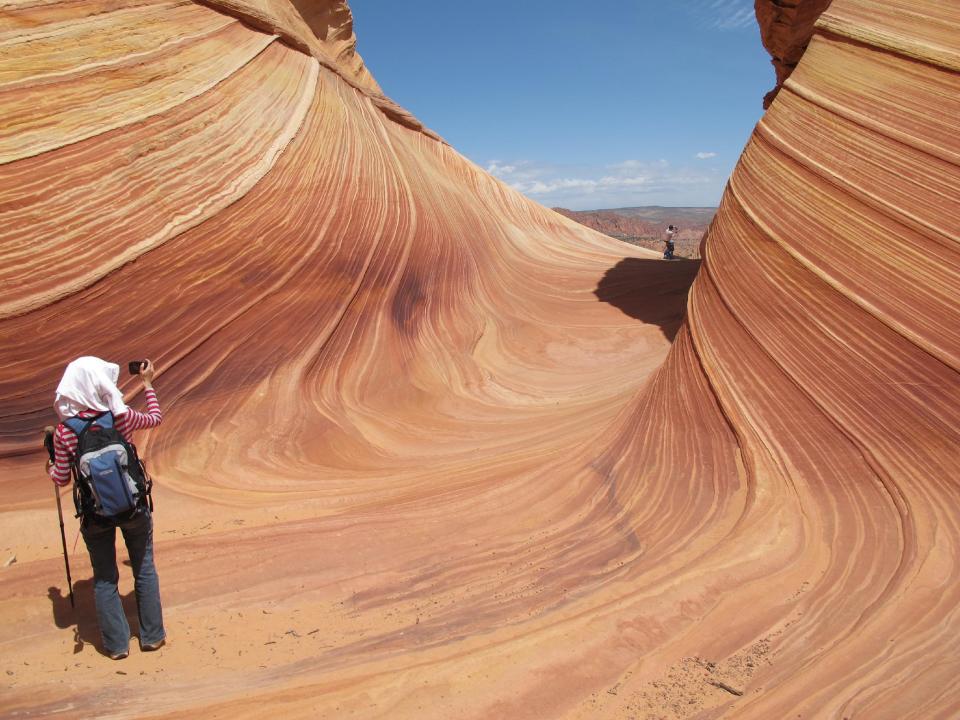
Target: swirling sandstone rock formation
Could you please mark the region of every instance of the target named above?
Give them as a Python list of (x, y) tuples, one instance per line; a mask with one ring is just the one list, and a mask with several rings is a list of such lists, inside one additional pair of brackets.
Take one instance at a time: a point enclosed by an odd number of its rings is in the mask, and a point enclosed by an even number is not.
[[(960, 7), (930, 0), (835, 0), (744, 152), (707, 240), (703, 266), (686, 299), (696, 263), (662, 263), (534, 205), (472, 165), (381, 95), (354, 52), (344, 3), (18, 1), (0, 13), (0, 368), (0, 551), (16, 556), (0, 582), (1, 711), (6, 716), (330, 717), (545, 718), (562, 717), (947, 718), (958, 714), (958, 364)], [(166, 423), (140, 443), (158, 480), (157, 548), (171, 644), (115, 665), (95, 654), (89, 576), (82, 550), (72, 553), (79, 609), (66, 604), (53, 503), (35, 447), (62, 364), (78, 353), (155, 358)]]
[(814, 24), (823, 12), (830, 4), (832, 0), (802, 0), (794, 2), (783, 2), (783, 0), (755, 0), (755, 10), (764, 46), (770, 54), (776, 74), (776, 86), (764, 97), (764, 108), (769, 106), (805, 52), (814, 30)]

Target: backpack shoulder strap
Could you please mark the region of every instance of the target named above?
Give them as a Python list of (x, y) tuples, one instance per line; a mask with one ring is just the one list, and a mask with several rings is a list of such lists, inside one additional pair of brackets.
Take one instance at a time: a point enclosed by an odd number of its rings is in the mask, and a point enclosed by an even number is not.
[(105, 429), (115, 429), (114, 415), (109, 411), (105, 411), (93, 419), (96, 424)]
[(79, 437), (86, 429), (92, 421), (92, 419), (84, 419), (76, 416), (74, 417), (68, 418), (62, 421), (62, 424), (70, 429)]
[(64, 420), (63, 424), (73, 430), (80, 441), (83, 434), (88, 430), (91, 425), (96, 424), (101, 427), (107, 429), (114, 429), (113, 415), (108, 410), (95, 416), (88, 418), (83, 418), (76, 416)]

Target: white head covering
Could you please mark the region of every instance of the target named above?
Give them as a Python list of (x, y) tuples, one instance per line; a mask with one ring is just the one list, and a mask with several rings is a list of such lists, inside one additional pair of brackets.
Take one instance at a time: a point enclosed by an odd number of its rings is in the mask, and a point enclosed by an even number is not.
[(83, 410), (110, 411), (115, 417), (127, 411), (122, 394), (117, 386), (119, 375), (119, 366), (91, 356), (83, 356), (68, 364), (56, 392), (54, 407), (61, 419), (73, 417)]

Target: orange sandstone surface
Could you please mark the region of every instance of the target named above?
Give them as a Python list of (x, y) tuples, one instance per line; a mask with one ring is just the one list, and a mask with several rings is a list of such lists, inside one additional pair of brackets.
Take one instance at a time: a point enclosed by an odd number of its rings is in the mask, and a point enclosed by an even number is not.
[[(470, 163), (381, 93), (355, 52), (350, 11), (342, 1), (14, 0), (0, 6), (0, 708), (2, 717), (461, 718), (948, 718), (960, 715), (960, 487), (960, 246), (960, 5), (932, 0), (835, 0), (811, 29), (771, 33), (772, 12), (757, 11), (774, 58), (805, 31), (810, 42), (748, 144), (705, 242), (703, 263), (671, 261), (600, 235), (526, 199)], [(98, 653), (88, 560), (66, 519), (78, 608), (67, 602), (54, 500), (38, 446), (63, 364), (80, 354), (155, 359), (165, 424), (138, 439), (156, 480), (156, 548), (169, 645), (113, 663)], [(122, 567), (121, 591), (135, 618), (129, 570)], [(123, 380), (134, 405), (138, 384)]]

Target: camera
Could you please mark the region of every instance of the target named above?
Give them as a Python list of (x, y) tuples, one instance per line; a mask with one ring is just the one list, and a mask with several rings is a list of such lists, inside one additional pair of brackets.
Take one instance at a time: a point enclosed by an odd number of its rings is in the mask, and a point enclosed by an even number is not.
[(130, 375), (138, 375), (141, 371), (146, 362), (147, 361), (141, 360), (134, 361), (130, 361), (128, 364), (128, 368)]

